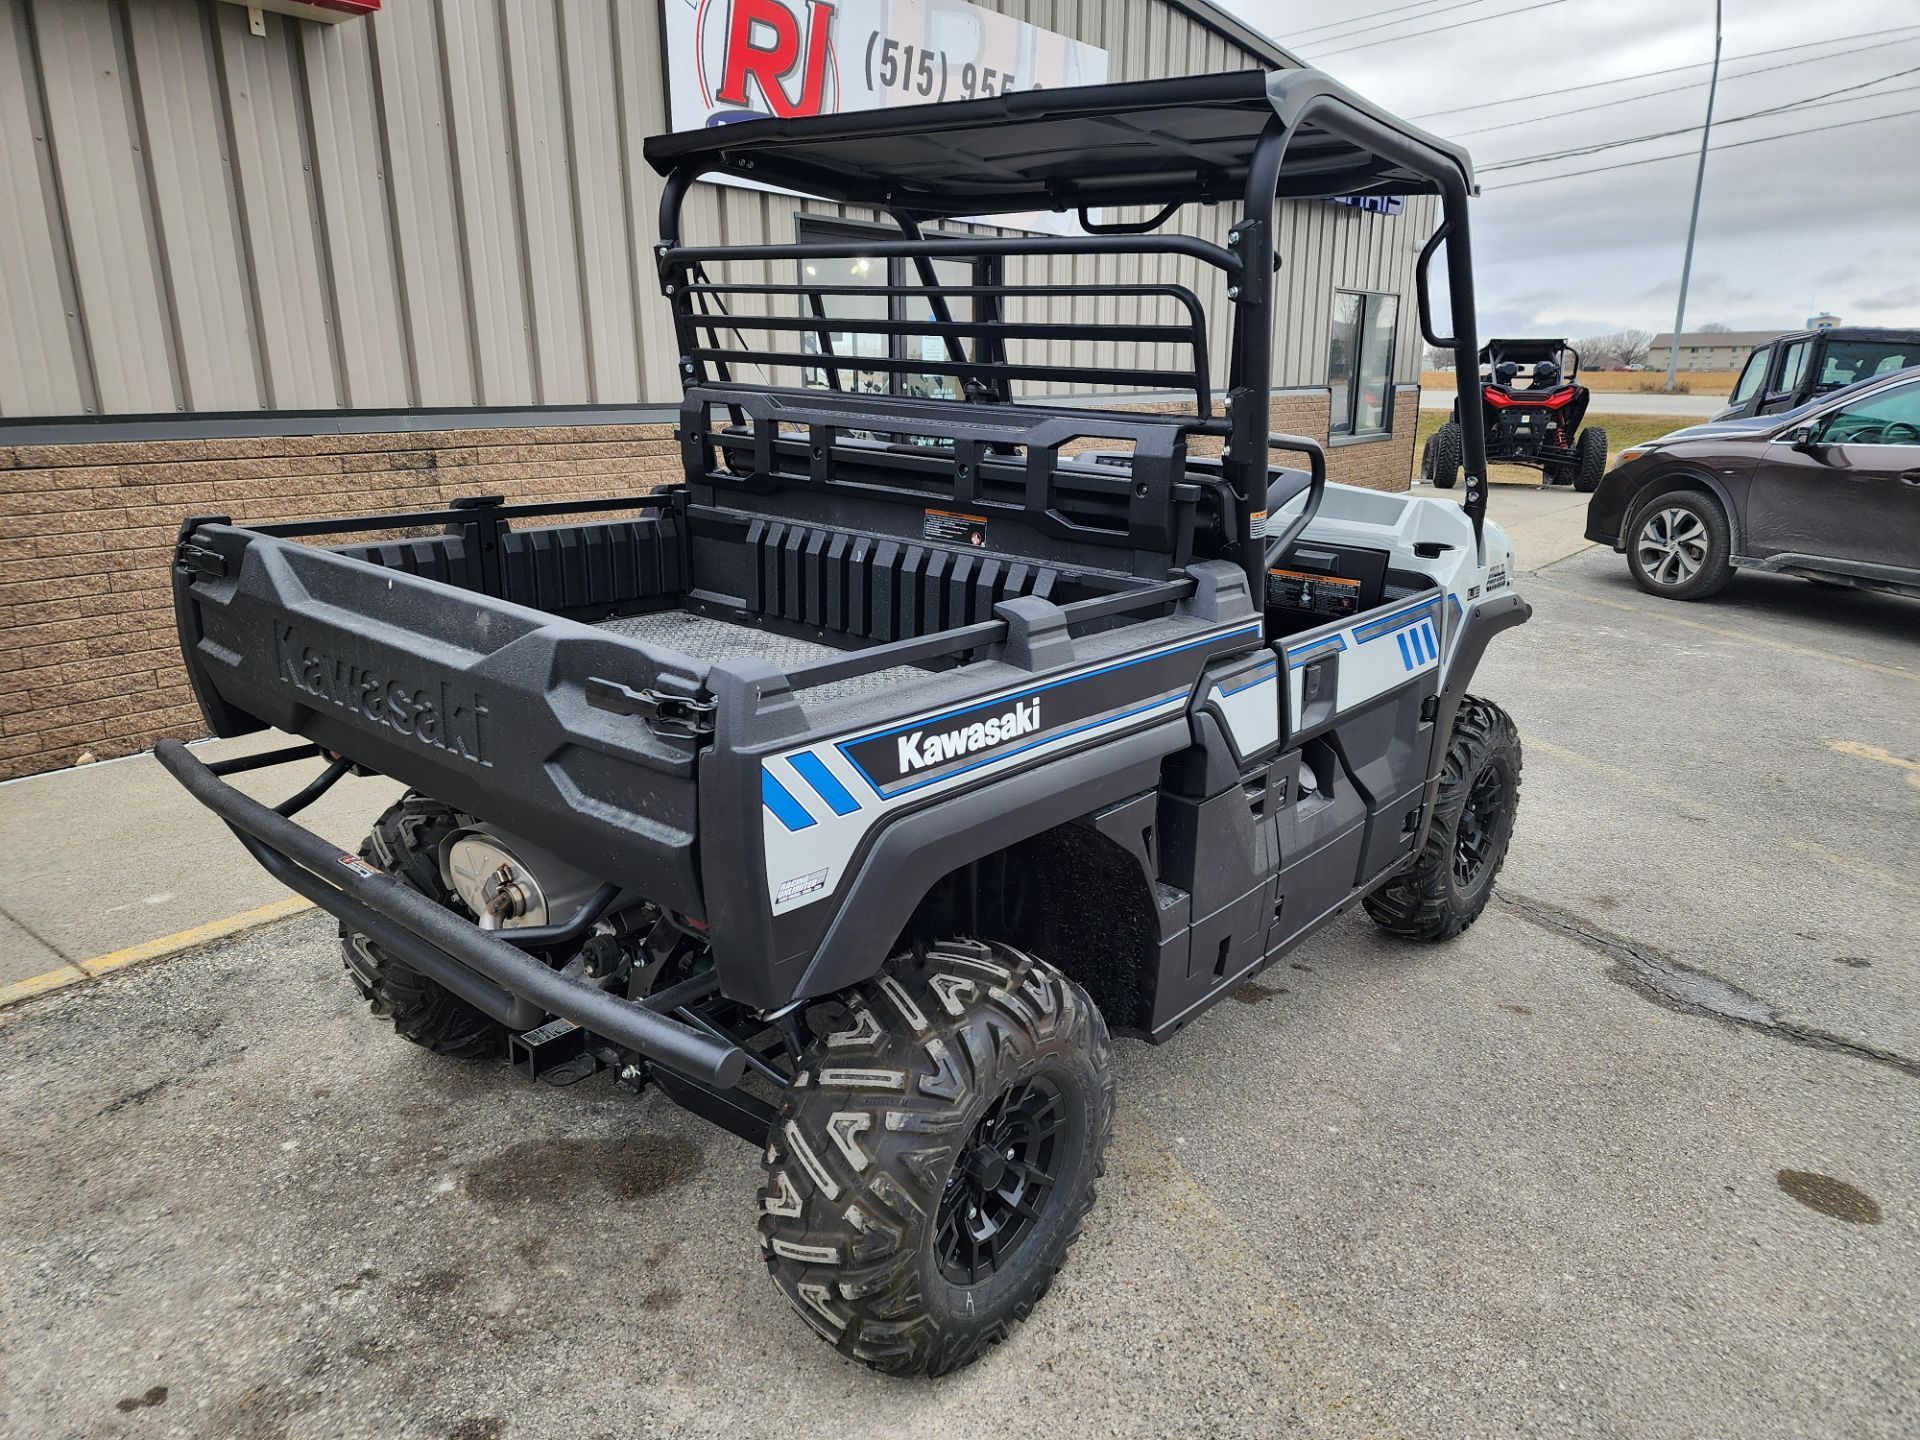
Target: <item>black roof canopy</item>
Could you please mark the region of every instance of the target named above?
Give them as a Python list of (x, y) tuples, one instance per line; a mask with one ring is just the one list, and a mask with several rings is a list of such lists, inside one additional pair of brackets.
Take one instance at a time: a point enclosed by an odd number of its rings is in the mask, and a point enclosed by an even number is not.
[(759, 119), (652, 137), (645, 144), (646, 159), (664, 175), (686, 167), (740, 174), (780, 188), (931, 217), (1232, 199), (1242, 193), (1256, 146), (1271, 122), (1291, 130), (1277, 194), (1296, 198), (1424, 193), (1439, 189), (1435, 177), (1451, 169), (1472, 189), (1471, 163), (1465, 151), (1380, 110), (1317, 70), (1253, 71), (1015, 93), (985, 99), (792, 119)]

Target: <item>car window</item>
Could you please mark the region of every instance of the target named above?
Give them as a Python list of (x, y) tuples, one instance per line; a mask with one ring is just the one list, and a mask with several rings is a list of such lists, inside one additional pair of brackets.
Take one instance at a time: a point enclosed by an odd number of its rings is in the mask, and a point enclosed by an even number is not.
[(1910, 384), (1883, 391), (1869, 399), (1844, 406), (1828, 415), (1821, 424), (1817, 438), (1824, 443), (1867, 445), (1879, 444), (1920, 446), (1920, 384)]
[(1762, 348), (1752, 354), (1738, 379), (1729, 402), (1736, 405), (1750, 401), (1758, 392), (1765, 378), (1770, 349)]
[(1810, 342), (1802, 340), (1790, 343), (1784, 351), (1780, 377), (1772, 393), (1777, 394), (1788, 394), (1797, 391), (1804, 373)]
[(1830, 344), (1821, 369), (1819, 383), (1823, 388), (1841, 386), (1920, 364), (1920, 345), (1885, 341), (1843, 341)]

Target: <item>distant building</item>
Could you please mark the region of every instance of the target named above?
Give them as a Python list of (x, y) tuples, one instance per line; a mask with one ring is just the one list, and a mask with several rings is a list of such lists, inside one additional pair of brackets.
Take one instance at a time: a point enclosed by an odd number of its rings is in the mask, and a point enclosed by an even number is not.
[(1811, 331), (1824, 331), (1836, 328), (1840, 323), (1841, 318), (1826, 311), (1808, 318), (1805, 328)]
[[(1681, 371), (1727, 371), (1739, 369), (1754, 348), (1778, 338), (1785, 330), (1687, 332), (1680, 335), (1677, 368)], [(1650, 347), (1646, 364), (1651, 369), (1665, 369), (1673, 341), (1672, 332), (1657, 334)]]

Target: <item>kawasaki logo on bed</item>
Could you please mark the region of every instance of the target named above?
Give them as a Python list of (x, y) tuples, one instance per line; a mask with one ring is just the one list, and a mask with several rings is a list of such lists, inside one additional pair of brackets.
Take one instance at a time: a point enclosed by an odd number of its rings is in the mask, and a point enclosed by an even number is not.
[(486, 757), (483, 723), (489, 712), (483, 694), (442, 681), (426, 682), (334, 655), (303, 640), (292, 623), (275, 623), (276, 674), (280, 680), (311, 696), (426, 746), (450, 752), (483, 767), (492, 765)]
[(978, 705), (909, 721), (883, 732), (840, 744), (839, 748), (881, 796), (890, 796), (949, 775), (961, 773), (1055, 740), (1124, 718), (1185, 693), (1142, 694), (1141, 686), (1175, 679), (1169, 670), (1156, 676), (1137, 666), (1125, 666)]
[(955, 728), (932, 731), (915, 730), (910, 734), (898, 737), (898, 768), (903, 776), (939, 766), (948, 761), (997, 747), (1005, 742), (1037, 732), (1040, 727), (1040, 701), (1036, 698), (1018, 704), (1004, 713), (983, 721), (975, 720)]

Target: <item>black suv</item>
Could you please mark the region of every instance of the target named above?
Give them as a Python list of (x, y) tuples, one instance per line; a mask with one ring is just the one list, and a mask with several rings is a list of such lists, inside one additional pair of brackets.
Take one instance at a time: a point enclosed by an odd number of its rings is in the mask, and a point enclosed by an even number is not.
[(1722, 589), (1739, 566), (1793, 574), (1821, 583), (1920, 596), (1920, 366), (1831, 393), (1784, 414), (1699, 424), (1625, 451), (1590, 501), (1586, 537), (1624, 551), (1636, 582), (1651, 594), (1682, 600), (1704, 599)]
[(1783, 413), (1833, 390), (1920, 364), (1920, 330), (1838, 327), (1829, 330), (1790, 333), (1754, 349), (1729, 396), (1729, 406), (1714, 416), (1715, 422)]

